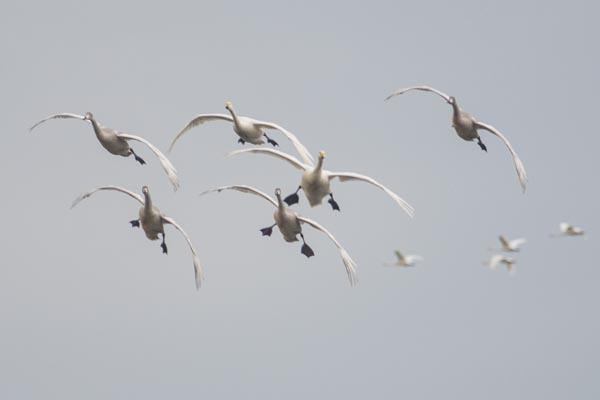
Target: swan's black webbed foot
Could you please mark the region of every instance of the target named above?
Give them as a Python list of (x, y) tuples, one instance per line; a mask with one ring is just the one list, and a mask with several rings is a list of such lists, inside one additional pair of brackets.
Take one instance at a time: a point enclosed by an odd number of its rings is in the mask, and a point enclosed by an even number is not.
[(266, 137), (268, 143), (275, 147), (279, 146), (277, 142), (270, 138), (265, 134), (264, 133), (265, 139)]
[(328, 202), (331, 206), (334, 211), (336, 211), (334, 210), (340, 211), (339, 205), (338, 204), (334, 199), (332, 193), (329, 194), (330, 198), (328, 201)]
[(315, 255), (313, 254), (315, 254), (311, 247), (306, 244), (304, 237), (302, 233), (300, 233), (303, 243), (301, 250), (301, 253), (307, 257), (308, 258)]
[(265, 228), (261, 229), (260, 230), (262, 234), (262, 236), (271, 236), (272, 232), (273, 232), (273, 228), (275, 225), (274, 223), (273, 225)]
[(481, 138), (478, 137), (477, 140), (478, 140), (478, 144), (481, 149), (482, 150), (486, 152), (487, 152), (487, 148), (483, 142), (482, 142)]
[(166, 254), (168, 254), (167, 245), (166, 247), (165, 239), (165, 235), (163, 232), (163, 240), (161, 244), (161, 248), (163, 253)]
[(239, 144), (240, 142), (243, 146), (246, 142), (244, 139), (240, 138), (239, 138), (238, 141)]
[(146, 164), (147, 163), (132, 150), (134, 149), (130, 149), (132, 155), (133, 153), (135, 160), (141, 164), (142, 165)]
[(139, 220), (134, 220), (130, 221), (131, 226), (134, 227), (138, 227), (139, 229), (140, 225), (140, 220), (138, 219)]
[(290, 206), (299, 202), (299, 197), (297, 193), (301, 189), (300, 185), (297, 190), (292, 194), (284, 198), (284, 202), (289, 206)]

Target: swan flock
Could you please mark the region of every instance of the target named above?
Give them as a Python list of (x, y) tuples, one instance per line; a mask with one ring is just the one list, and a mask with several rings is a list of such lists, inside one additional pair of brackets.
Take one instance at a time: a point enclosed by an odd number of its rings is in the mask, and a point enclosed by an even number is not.
[[(229, 122), (238, 138), (237, 142), (243, 145), (247, 143), (258, 146), (266, 144), (276, 147), (280, 145), (273, 137), (272, 132), (281, 133), (291, 144), (299, 158), (278, 149), (265, 147), (253, 147), (232, 151), (228, 155), (255, 154), (269, 156), (286, 162), (299, 171), (301, 175), (295, 190), (284, 198), (280, 189), (274, 189), (275, 199), (250, 185), (236, 185), (222, 186), (204, 191), (201, 195), (226, 191), (235, 191), (253, 195), (263, 199), (274, 207), (273, 223), (259, 230), (263, 236), (272, 236), (274, 226), (278, 228), (284, 240), (291, 243), (302, 241), (300, 253), (308, 258), (315, 256), (315, 251), (307, 243), (303, 226), (308, 226), (328, 237), (338, 250), (347, 278), (352, 286), (357, 283), (357, 265), (346, 250), (330, 231), (315, 221), (299, 214), (290, 208), (301, 200), (297, 192), (302, 191), (311, 208), (320, 205), (326, 197), (332, 210), (340, 212), (341, 208), (332, 191), (332, 181), (346, 182), (350, 181), (367, 183), (385, 193), (411, 218), (414, 214), (414, 208), (391, 189), (369, 176), (353, 172), (334, 172), (324, 168), (326, 153), (321, 150), (315, 159), (296, 135), (278, 124), (238, 115), (230, 101), (224, 103), (228, 114), (200, 114), (193, 118), (173, 137), (168, 150), (170, 154), (178, 142), (193, 129), (207, 122), (222, 121)], [(174, 219), (164, 214), (155, 206), (147, 185), (142, 185), (142, 195), (118, 186), (111, 185), (97, 187), (79, 196), (72, 204), (72, 208), (96, 193), (106, 191), (122, 193), (135, 200), (140, 204), (137, 217), (129, 222), (133, 228), (141, 228), (149, 240), (161, 240), (161, 249), (164, 254), (168, 253), (165, 237), (165, 226), (171, 226), (181, 234), (187, 243), (192, 254), (195, 284), (198, 289), (203, 279), (203, 271), (198, 255), (190, 237)], [(132, 147), (132, 142), (143, 143), (158, 160), (174, 190), (180, 187), (177, 171), (169, 159), (154, 145), (142, 137), (121, 132), (101, 125), (92, 113), (88, 112), (83, 115), (68, 113), (53, 114), (35, 123), (30, 131), (53, 119), (76, 119), (90, 123), (100, 145), (111, 154), (126, 157), (132, 156), (141, 166), (147, 163)], [(458, 136), (467, 141), (475, 141), (483, 151), (488, 151), (478, 131), (482, 130), (492, 133), (504, 143), (511, 155), (521, 188), (525, 191), (527, 176), (523, 163), (506, 137), (492, 126), (477, 120), (458, 106), (455, 98), (429, 86), (413, 86), (393, 92), (386, 100), (411, 91), (432, 92), (444, 99), (452, 108), (452, 125)], [(396, 262), (384, 265), (403, 267), (412, 267), (424, 259), (417, 255), (405, 255), (395, 250)], [(501, 251), (516, 253), (525, 242), (525, 238), (510, 240), (500, 235)], [(509, 271), (513, 271), (514, 259), (501, 255), (495, 255), (485, 264), (492, 268), (504, 263)], [(560, 229), (560, 236), (583, 236), (584, 230), (562, 222)]]

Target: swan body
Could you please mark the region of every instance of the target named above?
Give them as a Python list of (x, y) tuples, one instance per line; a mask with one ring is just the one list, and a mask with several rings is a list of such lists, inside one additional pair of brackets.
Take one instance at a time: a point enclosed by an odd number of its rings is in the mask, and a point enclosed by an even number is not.
[(503, 251), (508, 252), (519, 252), (522, 245), (526, 243), (526, 239), (522, 238), (517, 239), (509, 240), (504, 236), (500, 234), (499, 238), (502, 248)]
[(565, 222), (564, 222), (559, 225), (561, 233), (564, 236), (583, 236), (586, 232), (581, 228), (571, 225)]
[(181, 131), (173, 139), (169, 148), (170, 153), (178, 140), (191, 129), (208, 121), (219, 120), (227, 121), (232, 123), (234, 132), (239, 136), (238, 142), (243, 144), (247, 142), (257, 145), (265, 144), (265, 141), (275, 146), (279, 144), (266, 135), (266, 130), (276, 130), (284, 134), (292, 143), (303, 160), (309, 163), (313, 161), (312, 157), (308, 151), (295, 135), (277, 124), (270, 122), (256, 120), (249, 117), (239, 116), (235, 111), (231, 102), (225, 102), (225, 108), (229, 111), (230, 115), (222, 114), (202, 114), (197, 116), (187, 123)]
[(164, 224), (170, 224), (182, 234), (192, 253), (196, 286), (197, 290), (201, 285), (203, 278), (203, 271), (196, 251), (189, 237), (181, 227), (171, 218), (165, 215), (153, 204), (148, 187), (144, 186), (142, 189), (143, 197), (126, 189), (116, 186), (102, 186), (94, 189), (79, 196), (73, 203), (71, 208), (75, 207), (78, 203), (99, 191), (109, 190), (123, 193), (138, 201), (142, 205), (138, 213), (139, 219), (130, 221), (132, 227), (141, 227), (148, 239), (153, 240), (158, 240), (160, 235), (162, 235), (162, 241), (161, 246), (163, 253), (167, 254), (167, 247), (165, 241), (165, 235)]
[(516, 264), (516, 260), (512, 258), (507, 257), (503, 255), (496, 254), (492, 256), (486, 265), (491, 269), (494, 270), (501, 264), (505, 265), (510, 274), (514, 275), (515, 270), (514, 269), (514, 265)]
[(327, 195), (331, 198), (328, 201), (334, 210), (339, 210), (339, 206), (333, 197), (330, 184), (333, 179), (338, 178), (341, 182), (354, 181), (362, 181), (370, 184), (382, 190), (387, 194), (411, 217), (414, 215), (414, 208), (395, 193), (372, 178), (367, 176), (351, 172), (334, 172), (326, 170), (323, 167), (325, 156), (325, 152), (321, 151), (316, 164), (301, 162), (294, 157), (286, 153), (274, 149), (262, 148), (253, 148), (234, 151), (228, 155), (234, 155), (247, 153), (268, 155), (286, 161), (302, 172), (300, 184), (296, 192), (285, 198), (284, 201), (289, 205), (297, 203), (299, 199), (297, 193), (301, 188), (304, 193), (311, 207), (319, 206)]
[(397, 259), (395, 263), (389, 264), (384, 264), (388, 266), (409, 267), (413, 267), (415, 266), (417, 261), (422, 261), (423, 259), (424, 258), (418, 255), (403, 255), (400, 251), (396, 250), (395, 253)]
[(272, 204), (276, 209), (273, 215), (275, 224), (260, 230), (263, 236), (271, 236), (273, 227), (277, 226), (286, 242), (297, 242), (299, 235), (303, 243), (301, 253), (308, 257), (314, 256), (314, 251), (306, 244), (302, 229), (302, 224), (307, 224), (328, 236), (338, 249), (344, 265), (349, 282), (353, 286), (357, 283), (356, 272), (356, 264), (347, 252), (329, 231), (315, 221), (301, 216), (287, 207), (281, 197), (281, 192), (279, 188), (275, 190), (276, 201), (263, 192), (250, 186), (242, 185), (233, 185), (211, 189), (201, 193), (201, 195), (213, 192), (220, 192), (224, 190), (233, 190), (254, 195), (262, 198)]
[(177, 190), (179, 186), (179, 181), (177, 175), (177, 170), (161, 151), (148, 141), (141, 137), (120, 132), (110, 128), (102, 126), (95, 118), (92, 113), (88, 112), (84, 116), (68, 113), (64, 113), (52, 115), (38, 122), (30, 128), (30, 132), (39, 125), (51, 119), (65, 119), (69, 118), (78, 119), (85, 121), (90, 121), (96, 136), (101, 145), (111, 154), (126, 157), (133, 155), (136, 161), (143, 165), (146, 162), (136, 154), (129, 144), (131, 140), (140, 142), (144, 144), (155, 154), (164, 170), (174, 189)]
[(455, 97), (446, 94), (438, 90), (428, 86), (415, 86), (398, 90), (387, 97), (386, 100), (410, 91), (421, 91), (430, 92), (438, 95), (451, 105), (453, 113), (452, 118), (452, 126), (459, 137), (466, 141), (477, 141), (477, 143), (482, 150), (487, 152), (487, 148), (480, 137), (478, 130), (486, 130), (499, 138), (505, 145), (511, 154), (519, 182), (524, 193), (526, 189), (527, 179), (527, 174), (524, 165), (511, 144), (503, 134), (491, 125), (479, 121), (471, 115), (461, 109), (457, 102)]

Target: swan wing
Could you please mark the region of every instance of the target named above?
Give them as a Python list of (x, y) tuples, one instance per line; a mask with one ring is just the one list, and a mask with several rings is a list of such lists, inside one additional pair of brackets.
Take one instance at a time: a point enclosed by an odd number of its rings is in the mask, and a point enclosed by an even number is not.
[(525, 168), (521, 160), (506, 137), (494, 127), (490, 125), (477, 121), (475, 121), (475, 127), (486, 130), (491, 133), (495, 135), (502, 140), (508, 149), (511, 154), (522, 190), (525, 192), (526, 188), (527, 180), (527, 176)]
[(116, 186), (103, 186), (94, 189), (81, 195), (75, 199), (71, 206), (71, 210), (83, 200), (90, 197), (90, 196), (99, 191), (108, 190), (117, 191), (125, 194), (131, 197), (136, 200), (142, 205), (144, 205), (144, 199), (139, 195), (126, 189)]
[(190, 121), (184, 127), (175, 137), (172, 141), (168, 150), (168, 152), (171, 152), (176, 142), (186, 133), (191, 129), (206, 122), (216, 120), (223, 120), (231, 122), (234, 120), (231, 116), (224, 114), (202, 114), (197, 116)]
[(153, 145), (147, 140), (141, 137), (133, 135), (122, 133), (116, 134), (121, 138), (128, 140), (138, 141), (145, 144), (156, 156), (159, 160), (173, 187), (175, 191), (179, 188), (179, 181), (177, 175), (177, 171), (168, 158), (157, 148)]
[(193, 256), (193, 264), (194, 268), (196, 289), (200, 288), (202, 280), (204, 279), (203, 270), (199, 258), (190, 238), (180, 225), (176, 223), (176, 221), (169, 217), (164, 215), (162, 215), (163, 222), (170, 224), (177, 230), (182, 234), (188, 244)]
[(422, 91), (431, 92), (436, 94), (443, 98), (446, 102), (450, 103), (450, 96), (436, 89), (429, 86), (414, 86), (400, 89), (396, 91), (391, 94), (385, 99), (386, 101), (394, 97), (405, 93), (409, 91)]
[(402, 263), (406, 261), (406, 260), (403, 254), (398, 250), (397, 251), (396, 249), (395, 254), (399, 262)]
[(286, 161), (299, 170), (304, 171), (310, 168), (312, 166), (309, 164), (304, 164), (294, 157), (286, 153), (282, 152), (278, 150), (266, 148), (260, 148), (256, 147), (258, 148), (253, 148), (238, 150), (232, 152), (227, 155), (230, 156), (246, 153), (261, 154), (267, 155), (278, 158), (282, 160)]
[(310, 219), (301, 216), (297, 216), (298, 220), (307, 224), (327, 235), (333, 242), (338, 249), (346, 270), (347, 275), (351, 285), (352, 286), (356, 285), (357, 281), (356, 270), (356, 265), (355, 263), (347, 252), (340, 244), (330, 232), (322, 226), (316, 222)]
[(29, 129), (30, 132), (39, 125), (49, 120), (54, 119), (77, 119), (84, 120), (84, 116), (79, 115), (70, 113), (58, 113), (60, 114), (55, 114), (47, 117), (39, 121), (35, 124)]
[(199, 194), (202, 195), (214, 192), (220, 192), (224, 190), (234, 190), (245, 193), (253, 194), (257, 196), (261, 197), (269, 202), (276, 207), (278, 206), (277, 202), (267, 194), (257, 189), (250, 186), (244, 185), (233, 185), (229, 186), (224, 186), (217, 188), (207, 190)]
[(270, 122), (256, 121), (255, 124), (257, 127), (265, 129), (274, 129), (279, 131), (285, 135), (292, 143), (301, 157), (305, 164), (309, 164), (310, 165), (314, 164), (314, 160), (312, 156), (308, 150), (299, 140), (294, 134), (280, 126), (276, 124)]
[(525, 238), (519, 238), (510, 241), (510, 246), (516, 249), (517, 249), (521, 246), (527, 242)]
[(330, 180), (337, 177), (342, 182), (350, 181), (355, 180), (366, 182), (371, 184), (377, 187), (382, 190), (387, 194), (412, 218), (414, 214), (414, 208), (399, 196), (395, 193), (383, 185), (372, 178), (367, 176), (351, 172), (328, 172), (329, 178)]

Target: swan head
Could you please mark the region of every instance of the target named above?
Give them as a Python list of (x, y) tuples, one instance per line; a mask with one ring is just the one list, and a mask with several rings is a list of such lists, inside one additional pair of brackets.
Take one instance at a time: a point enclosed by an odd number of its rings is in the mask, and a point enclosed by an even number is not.
[(448, 103), (452, 105), (456, 104), (456, 100), (454, 96), (450, 96), (448, 102)]
[(89, 121), (90, 121), (94, 118), (92, 113), (90, 112), (86, 112), (84, 116), (84, 120)]
[(148, 195), (149, 194), (149, 190), (148, 186), (143, 186), (142, 189), (142, 191), (144, 195)]
[(280, 188), (276, 188), (275, 191), (275, 193), (276, 197), (280, 198), (281, 196), (281, 190)]
[(231, 110), (233, 106), (232, 102), (230, 101), (226, 101), (225, 103), (225, 107), (227, 110)]
[(326, 156), (326, 155), (325, 151), (320, 151), (318, 155), (319, 157), (319, 159), (323, 160)]

